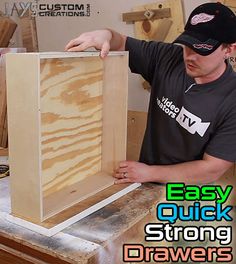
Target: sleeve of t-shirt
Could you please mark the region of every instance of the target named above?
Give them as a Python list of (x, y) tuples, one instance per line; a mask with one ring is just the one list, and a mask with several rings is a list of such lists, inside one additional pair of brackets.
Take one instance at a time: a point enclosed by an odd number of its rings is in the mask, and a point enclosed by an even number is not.
[(160, 42), (139, 40), (129, 37), (127, 37), (125, 49), (129, 52), (129, 65), (131, 72), (136, 73), (142, 75), (144, 79), (151, 83), (156, 67), (159, 67), (163, 61), (168, 61), (168, 58), (172, 57), (171, 53), (173, 53), (173, 44), (169, 44)]
[(235, 162), (236, 160), (236, 107), (234, 107), (234, 109), (229, 112), (216, 130), (216, 131), (212, 137), (205, 151), (208, 154), (215, 157), (225, 160)]

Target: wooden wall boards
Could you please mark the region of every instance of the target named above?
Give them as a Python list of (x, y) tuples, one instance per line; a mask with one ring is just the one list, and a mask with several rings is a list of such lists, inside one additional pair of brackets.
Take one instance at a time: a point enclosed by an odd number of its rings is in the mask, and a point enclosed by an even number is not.
[(8, 54), (7, 60), (8, 110), (9, 134), (9, 150), (11, 174), (11, 188), (12, 210), (13, 215), (38, 223), (42, 222), (50, 217), (112, 185), (114, 181), (112, 175), (119, 161), (126, 159), (127, 106), (128, 57), (126, 52), (112, 52), (105, 60), (101, 60), (97, 52), (84, 52), (80, 53), (40, 53)]

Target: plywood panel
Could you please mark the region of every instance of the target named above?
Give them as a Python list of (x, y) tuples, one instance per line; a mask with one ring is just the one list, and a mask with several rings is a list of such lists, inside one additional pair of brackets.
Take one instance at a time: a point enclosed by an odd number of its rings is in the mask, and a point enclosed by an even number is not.
[[(44, 196), (43, 203), (43, 219), (46, 219), (78, 203), (90, 197), (112, 185), (113, 185), (114, 181), (113, 177), (101, 171), (100, 173), (94, 174), (79, 181), (80, 173), (77, 174), (78, 178), (78, 183), (71, 184), (58, 191), (56, 191), (47, 196)], [(57, 202), (60, 201), (60, 203)]]
[(101, 171), (101, 147), (102, 125), (102, 94), (103, 76), (102, 61), (99, 57), (93, 58), (72, 59), (47, 59), (41, 60), (41, 108), (42, 162), (42, 180), (44, 196), (49, 195), (55, 191), (58, 191), (100, 171)]
[(7, 75), (7, 83), (8, 87), (7, 92), (8, 117), (9, 147), (9, 154), (11, 173), (10, 179), (12, 192), (11, 195), (12, 213), (18, 216), (22, 216), (22, 214), (27, 212), (27, 218), (34, 220), (42, 219), (41, 179), (40, 146), (40, 130), (39, 117), (40, 113), (39, 98), (39, 56), (35, 54), (28, 55), (24, 54), (7, 54), (7, 65), (6, 69)]
[(23, 48), (0, 48), (0, 147), (7, 148), (7, 136), (8, 138), (7, 131), (7, 116), (6, 87), (6, 67), (5, 54), (10, 53), (18, 53), (23, 52), (26, 50)]

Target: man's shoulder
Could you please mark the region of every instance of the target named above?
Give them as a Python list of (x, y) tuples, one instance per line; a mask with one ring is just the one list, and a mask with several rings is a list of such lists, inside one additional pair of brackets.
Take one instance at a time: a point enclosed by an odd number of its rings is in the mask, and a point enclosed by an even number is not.
[(144, 40), (131, 37), (127, 37), (127, 41), (126, 41), (128, 45), (126, 46), (131, 47), (139, 46), (142, 47), (147, 47), (149, 48), (172, 52), (177, 54), (182, 53), (182, 47), (179, 45), (175, 43), (170, 43), (158, 41), (152, 40)]

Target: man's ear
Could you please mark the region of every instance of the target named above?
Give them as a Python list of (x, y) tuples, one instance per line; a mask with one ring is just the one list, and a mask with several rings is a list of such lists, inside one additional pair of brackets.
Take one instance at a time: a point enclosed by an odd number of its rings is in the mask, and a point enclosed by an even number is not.
[(236, 51), (236, 43), (234, 43), (229, 45), (228, 44), (226, 54), (228, 55), (234, 51)]

